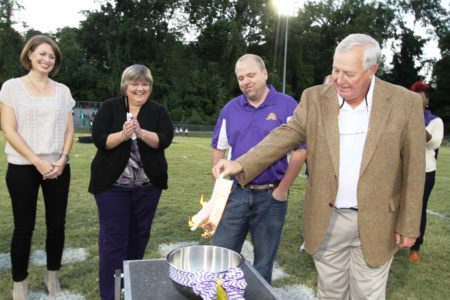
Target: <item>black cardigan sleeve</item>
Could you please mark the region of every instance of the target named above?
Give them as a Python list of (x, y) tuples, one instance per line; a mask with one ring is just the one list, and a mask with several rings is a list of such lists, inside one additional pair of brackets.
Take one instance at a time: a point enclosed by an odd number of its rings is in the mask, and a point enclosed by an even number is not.
[(118, 99), (111, 99), (104, 102), (99, 109), (94, 119), (92, 130), (92, 136), (95, 144), (98, 149), (106, 150), (106, 143), (108, 135), (112, 133), (118, 132), (121, 130), (119, 119), (122, 125), (126, 119), (126, 111), (123, 111), (123, 116), (121, 121), (118, 115), (117, 109), (121, 110), (120, 109)]
[(158, 119), (157, 126), (155, 133), (157, 134), (159, 139), (159, 143), (158, 150), (163, 150), (170, 146), (172, 142), (173, 138), (173, 133), (174, 131), (172, 123), (168, 113), (166, 109), (161, 105), (155, 103), (159, 108), (159, 113), (157, 119)]

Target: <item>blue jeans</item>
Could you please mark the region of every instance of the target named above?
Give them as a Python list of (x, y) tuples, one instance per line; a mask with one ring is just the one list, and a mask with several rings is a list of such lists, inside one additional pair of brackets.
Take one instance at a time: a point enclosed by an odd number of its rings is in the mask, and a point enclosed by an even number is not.
[(244, 242), (248, 232), (250, 232), (254, 248), (254, 267), (268, 283), (271, 283), (273, 265), (276, 255), (287, 210), (287, 201), (279, 201), (273, 198), (272, 193), (273, 189), (263, 190), (247, 190), (234, 183), (221, 220), (214, 235), (213, 245), (224, 247), (240, 253)]
[(150, 232), (153, 219), (161, 194), (161, 189), (151, 184), (145, 186), (133, 188), (114, 186), (107, 190), (95, 195), (96, 202), (98, 207), (99, 223), (99, 280), (101, 300), (114, 300), (114, 273), (116, 269), (122, 269), (123, 260), (131, 260), (142, 259), (150, 236)]

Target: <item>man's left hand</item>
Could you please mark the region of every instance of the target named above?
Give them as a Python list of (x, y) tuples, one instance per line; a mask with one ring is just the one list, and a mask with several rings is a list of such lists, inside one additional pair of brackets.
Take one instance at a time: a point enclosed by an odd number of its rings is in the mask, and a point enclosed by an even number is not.
[(276, 200), (281, 201), (286, 201), (288, 198), (288, 191), (282, 191), (278, 186), (272, 193), (272, 195)]
[(397, 233), (396, 234), (396, 243), (399, 247), (406, 248), (411, 248), (414, 244), (416, 240), (416, 238), (403, 236), (401, 234)]

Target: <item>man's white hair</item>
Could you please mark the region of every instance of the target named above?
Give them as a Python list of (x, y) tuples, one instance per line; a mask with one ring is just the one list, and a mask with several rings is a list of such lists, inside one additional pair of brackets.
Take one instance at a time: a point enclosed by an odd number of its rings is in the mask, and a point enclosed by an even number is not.
[(362, 34), (359, 33), (355, 34), (350, 34), (339, 43), (335, 50), (335, 55), (340, 52), (346, 52), (352, 50), (357, 47), (364, 46), (364, 52), (363, 69), (365, 70), (369, 69), (372, 65), (379, 65), (381, 55), (381, 51), (379, 43), (373, 38), (366, 34)]

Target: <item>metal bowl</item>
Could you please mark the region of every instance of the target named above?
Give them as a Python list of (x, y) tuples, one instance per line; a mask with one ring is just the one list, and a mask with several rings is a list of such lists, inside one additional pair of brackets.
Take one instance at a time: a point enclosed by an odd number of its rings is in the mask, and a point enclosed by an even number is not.
[[(176, 249), (170, 252), (167, 256), (167, 260), (168, 264), (179, 272), (182, 272), (188, 276), (191, 273), (198, 271), (204, 271), (212, 273), (221, 273), (235, 267), (241, 267), (244, 261), (244, 259), (242, 255), (232, 250), (222, 247), (207, 245), (199, 245), (197, 246), (189, 246)], [(176, 289), (182, 294), (189, 299), (202, 299), (194, 293), (190, 287), (180, 285), (171, 278)]]

